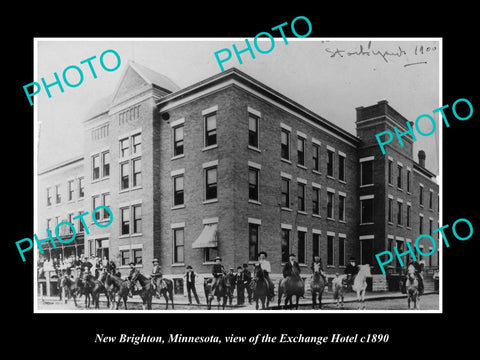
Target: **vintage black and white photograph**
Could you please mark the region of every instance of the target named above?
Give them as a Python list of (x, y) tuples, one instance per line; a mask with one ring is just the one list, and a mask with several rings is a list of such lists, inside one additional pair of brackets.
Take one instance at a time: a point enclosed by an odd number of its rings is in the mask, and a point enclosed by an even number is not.
[[(282, 37), (271, 31), (273, 38), (264, 35), (257, 38), (39, 38), (35, 39), (35, 83), (26, 89), (25, 106), (35, 103), (35, 234), (39, 240), (33, 242), (35, 268), (33, 293), (35, 313), (209, 312), (250, 313), (298, 311), (311, 313), (442, 312), (442, 252), (444, 248), (440, 233), (442, 201), (441, 108), (442, 38), (350, 38)], [(468, 113), (466, 104), (458, 104), (459, 117)]]

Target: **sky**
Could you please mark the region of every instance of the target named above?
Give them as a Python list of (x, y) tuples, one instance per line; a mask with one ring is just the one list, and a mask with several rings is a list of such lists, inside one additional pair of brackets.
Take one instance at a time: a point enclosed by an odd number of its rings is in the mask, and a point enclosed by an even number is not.
[[(58, 86), (52, 86), (50, 99), (43, 88), (34, 98), (39, 139), (37, 169), (41, 170), (55, 164), (83, 154), (83, 122), (96, 100), (113, 94), (129, 59), (169, 77), (180, 89), (221, 72), (214, 53), (226, 48), (232, 52), (232, 58), (222, 64), (225, 69), (235, 67), (349, 132), (355, 135), (356, 107), (373, 105), (384, 98), (395, 109), (412, 122), (422, 114), (431, 114), (439, 125), (438, 113), (432, 114), (433, 110), (441, 106), (439, 93), (440, 53), (439, 42), (427, 39), (411, 41), (376, 39), (347, 40), (311, 38), (302, 39), (288, 38), (288, 44), (281, 38), (276, 39), (272, 50), (265, 54), (258, 52), (250, 39), (255, 58), (248, 52), (241, 53), (242, 65), (237, 59), (232, 48), (234, 43), (240, 51), (246, 47), (245, 38), (197, 39), (172, 38), (168, 39), (36, 39), (37, 51), (33, 81), (40, 82), (43, 77), (48, 85), (54, 81), (54, 71), (61, 78), (65, 68), (74, 64), (83, 70), (84, 80), (78, 87), (68, 87), (63, 82), (64, 92), (60, 92)], [(421, 148), (427, 153), (426, 167), (435, 174), (439, 172), (438, 138), (440, 125), (433, 135), (425, 137), (417, 135), (417, 140), (414, 144), (414, 159), (418, 161), (417, 154)], [(106, 72), (99, 63), (100, 54), (109, 49), (115, 50), (121, 58), (121, 65), (116, 71)], [(258, 47), (265, 52), (273, 46), (268, 38), (259, 38)], [(79, 64), (84, 60), (96, 55), (92, 62), (98, 77), (93, 78), (87, 64)], [(104, 59), (107, 67), (114, 67), (116, 62), (112, 54), (107, 54)], [(428, 133), (433, 125), (422, 121), (419, 125), (423, 133)], [(70, 70), (67, 77), (72, 84), (78, 82), (75, 71)], [(227, 52), (219, 54), (222, 59)]]

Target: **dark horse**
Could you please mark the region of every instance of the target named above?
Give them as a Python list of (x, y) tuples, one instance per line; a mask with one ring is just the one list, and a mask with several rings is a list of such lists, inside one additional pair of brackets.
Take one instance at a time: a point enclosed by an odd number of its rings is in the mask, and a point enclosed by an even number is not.
[(124, 280), (114, 275), (107, 272), (103, 272), (100, 276), (100, 280), (103, 284), (108, 294), (107, 298), (111, 299), (111, 306), (113, 310), (115, 303), (115, 296), (118, 295), (118, 300), (116, 303), (116, 309), (118, 309), (122, 299), (124, 303), (125, 310), (127, 310), (127, 299), (131, 283), (129, 279)]
[[(259, 299), (262, 305), (262, 310), (269, 307), (269, 289), (267, 281), (265, 274), (263, 270), (259, 264), (256, 264), (254, 270), (254, 275), (255, 279), (251, 283), (251, 287), (254, 293), (253, 298), (256, 303), (256, 309), (259, 310)], [(266, 307), (265, 305), (266, 302)]]
[(210, 311), (213, 298), (217, 296), (217, 309), (220, 309), (220, 299), (222, 299), (222, 309), (224, 310), (226, 305), (227, 299), (227, 292), (226, 277), (223, 275), (221, 275), (218, 281), (218, 284), (213, 295), (212, 291), (213, 279), (204, 279), (204, 288), (208, 311), (209, 309)]
[(84, 282), (86, 287), (92, 296), (92, 302), (95, 306), (95, 309), (99, 309), (99, 303), (100, 295), (102, 292), (106, 296), (107, 302), (107, 307), (110, 308), (110, 301), (109, 294), (103, 282), (99, 280), (95, 279), (93, 275), (86, 273), (84, 276)]
[(311, 278), (310, 285), (312, 296), (312, 309), (315, 309), (317, 304), (317, 296), (318, 294), (319, 309), (323, 308), (322, 307), (322, 297), (325, 286), (325, 282), (323, 277), (319, 271), (315, 271), (312, 276)]
[(226, 294), (228, 299), (229, 305), (232, 305), (234, 292), (235, 286), (235, 275), (231, 273), (228, 273), (226, 276)]
[[(136, 272), (132, 277), (132, 282), (134, 283), (138, 280), (143, 289), (135, 293), (138, 293), (142, 299), (144, 310), (146, 306), (148, 310), (152, 310), (152, 297), (157, 294), (164, 297), (166, 302), (166, 308), (168, 311), (169, 298), (172, 305), (172, 309), (174, 308), (173, 293), (173, 281), (169, 279), (163, 279), (163, 282), (167, 285), (162, 288), (161, 283), (162, 279), (157, 278), (154, 280), (148, 278), (139, 272)], [(155, 280), (156, 290), (154, 288), (151, 282)]]
[(278, 293), (278, 306), (280, 306), (282, 295), (285, 294), (285, 299), (284, 308), (288, 310), (288, 304), (290, 304), (290, 310), (293, 306), (292, 298), (295, 294), (296, 298), (296, 303), (295, 308), (298, 310), (299, 298), (304, 296), (304, 282), (301, 277), (298, 271), (294, 267), (291, 275), (280, 280), (279, 284)]
[(74, 279), (70, 278), (67, 274), (63, 274), (59, 279), (60, 283), (60, 289), (64, 288), (65, 294), (65, 303), (71, 297), (72, 297), (74, 301), (75, 307), (77, 307), (77, 303), (76, 299), (77, 295), (81, 295), (83, 293), (83, 289), (84, 287), (82, 282), (80, 278), (78, 277)]

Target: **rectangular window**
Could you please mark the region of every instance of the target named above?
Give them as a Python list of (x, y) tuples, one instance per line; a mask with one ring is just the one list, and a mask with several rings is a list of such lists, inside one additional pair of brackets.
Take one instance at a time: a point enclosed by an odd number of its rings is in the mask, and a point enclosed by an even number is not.
[(120, 176), (121, 182), (120, 186), (121, 190), (130, 188), (129, 187), (129, 163), (128, 162), (120, 164)]
[(104, 177), (108, 177), (110, 173), (110, 156), (108, 151), (103, 153), (102, 154), (102, 176)]
[(320, 153), (320, 148), (318, 145), (314, 144), (312, 146), (312, 154), (313, 166), (313, 170), (318, 171), (320, 171), (319, 157)]
[(403, 204), (401, 202), (397, 202), (397, 206), (398, 210), (397, 215), (397, 223), (398, 225), (402, 225), (403, 223), (402, 219), (403, 217)]
[(361, 185), (363, 186), (368, 185), (372, 185), (373, 183), (373, 161), (365, 161), (360, 163), (361, 173)]
[(305, 200), (305, 185), (301, 183), (298, 183), (298, 211), (306, 211)]
[(47, 206), (51, 206), (52, 204), (52, 198), (51, 189), (49, 186), (47, 189), (46, 187), (47, 202)]
[(406, 225), (407, 227), (411, 227), (411, 206), (409, 205), (407, 205), (406, 221)]
[(388, 198), (388, 222), (393, 222), (393, 199)]
[(327, 218), (333, 219), (334, 217), (333, 211), (334, 207), (334, 193), (332, 192), (327, 192)]
[(134, 249), (132, 250), (133, 254), (134, 263), (138, 265), (142, 264), (143, 260), (142, 251), (142, 249)]
[(327, 238), (327, 265), (333, 266), (334, 264), (334, 237), (330, 235), (328, 235)]
[(174, 243), (173, 244), (174, 248), (173, 255), (173, 263), (183, 263), (184, 261), (184, 229), (182, 228), (175, 228), (177, 229), (173, 229), (173, 239)]
[(128, 235), (130, 232), (130, 219), (129, 208), (122, 208), (121, 211), (121, 235)]
[(339, 171), (338, 176), (339, 180), (344, 181), (346, 181), (346, 159), (344, 156), (340, 155), (339, 156), (338, 158), (339, 162)]
[[(84, 228), (83, 223), (81, 220), (82, 219), (81, 216), (78, 220), (79, 224), (78, 228), (79, 230), (79, 232), (84, 232)], [(78, 215), (80, 215), (84, 212), (82, 211), (80, 211), (79, 210)]]
[(410, 193), (411, 189), (411, 171), (409, 170), (407, 170), (407, 185), (406, 183), (407, 188), (407, 192)]
[(297, 163), (300, 165), (304, 166), (305, 164), (305, 141), (303, 138), (299, 137), (297, 139)]
[(74, 196), (74, 180), (70, 180), (69, 182), (68, 180), (68, 201), (72, 201)]
[(286, 160), (290, 160), (290, 132), (284, 129), (282, 129), (281, 134), (281, 158)]
[(282, 263), (284, 263), (288, 262), (290, 251), (290, 230), (288, 229), (282, 229), (281, 249), (281, 259)]
[(302, 231), (298, 231), (298, 262), (301, 264), (305, 264), (306, 262), (306, 233)]
[(429, 209), (433, 209), (433, 191), (429, 191)]
[(120, 250), (121, 264), (123, 266), (127, 266), (130, 261), (130, 250)]
[(346, 197), (342, 195), (339, 195), (339, 220), (341, 221), (345, 221), (345, 213)]
[(252, 261), (258, 260), (257, 259), (259, 247), (259, 225), (257, 224), (249, 223), (249, 260)]
[(315, 256), (320, 256), (320, 234), (314, 233), (312, 236), (312, 255)]
[(133, 182), (133, 187), (140, 186), (141, 186), (142, 182), (141, 173), (141, 159), (134, 159), (136, 160), (132, 160), (132, 164)]
[(83, 177), (79, 177), (81, 178), (78, 178), (79, 197), (79, 199), (83, 198), (85, 194), (84, 193)]
[(320, 190), (319, 188), (313, 187), (312, 202), (312, 213), (318, 215), (320, 214), (320, 208), (319, 204), (320, 200)]
[[(396, 242), (396, 246), (398, 251), (398, 253), (403, 253), (403, 241), (401, 241), (397, 240)], [(396, 267), (397, 269), (401, 268), (400, 263), (397, 258), (396, 263)]]
[(423, 186), (420, 186), (419, 189), (419, 204), (423, 206)]
[[(108, 193), (104, 193), (106, 194), (102, 194), (102, 205), (108, 207), (110, 207), (110, 194)], [(108, 209), (103, 208), (103, 219), (107, 220), (110, 219), (110, 215), (109, 211), (106, 210)]]
[(249, 167), (249, 199), (252, 200), (258, 201), (259, 199), (259, 185), (258, 187), (259, 179), (259, 170), (254, 168)]
[(327, 150), (327, 176), (334, 177), (334, 152), (330, 150)]
[[(93, 196), (92, 199), (92, 214), (94, 213), (94, 209), (100, 205), (100, 196)], [(100, 220), (101, 216), (101, 211), (97, 211), (96, 213), (95, 211), (95, 218), (96, 220)]]
[(212, 262), (218, 254), (218, 248), (205, 248), (204, 251), (204, 261), (207, 262)]
[(250, 114), (249, 117), (249, 145), (255, 148), (258, 148), (258, 118)]
[(212, 113), (214, 114), (207, 115), (205, 118), (205, 147), (212, 146), (217, 144), (217, 132), (216, 117), (216, 113)]
[(61, 202), (60, 185), (55, 185), (55, 192), (56, 200), (56, 204), (60, 204)]
[(338, 244), (339, 258), (339, 266), (345, 266), (345, 238), (339, 238)]
[(397, 187), (400, 189), (402, 189), (402, 173), (403, 169), (402, 166), (398, 165), (398, 170), (397, 183)]
[(209, 168), (205, 170), (205, 182), (206, 186), (205, 193), (205, 199), (208, 200), (217, 199), (217, 169), (218, 168), (214, 167), (213, 168)]
[(133, 216), (133, 233), (136, 234), (142, 233), (142, 219), (141, 204), (132, 206)]
[(393, 174), (393, 162), (394, 161), (390, 160), (388, 162), (388, 184), (392, 184)]
[(373, 215), (374, 210), (373, 205), (373, 200), (375, 199), (364, 199), (360, 201), (361, 203), (361, 223), (363, 224), (368, 223), (372, 223), (374, 222)]
[(123, 158), (129, 155), (129, 138), (125, 138), (120, 140), (120, 157)]
[(422, 234), (423, 234), (423, 216), (419, 216), (419, 233)]
[(51, 231), (52, 219), (46, 219), (46, 229), (50, 229)]
[(177, 176), (173, 178), (174, 188), (174, 201), (173, 205), (176, 206), (183, 205), (184, 203), (184, 177), (183, 175), (181, 176)]
[(132, 154), (137, 154), (141, 152), (141, 135), (140, 133), (132, 136)]
[(176, 156), (184, 154), (184, 126), (183, 125), (179, 126), (178, 126), (173, 129), (173, 143), (174, 141), (173, 155)]
[(433, 222), (430, 218), (429, 221), (429, 233), (430, 237), (432, 235), (433, 227)]
[(281, 192), (282, 190), (282, 195), (281, 206), (285, 208), (290, 208), (290, 180), (285, 178), (282, 178), (282, 187)]
[(100, 155), (97, 154), (92, 156), (92, 180), (96, 180), (100, 178)]

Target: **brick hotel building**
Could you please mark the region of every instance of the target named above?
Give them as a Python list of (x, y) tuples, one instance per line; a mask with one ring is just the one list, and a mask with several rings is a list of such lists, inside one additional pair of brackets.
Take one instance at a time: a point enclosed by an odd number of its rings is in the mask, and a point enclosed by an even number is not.
[[(73, 159), (38, 172), (38, 236), (45, 239), (47, 227), (53, 230), (63, 220), (72, 221), (79, 232), (74, 241), (54, 249), (44, 242), (45, 256), (50, 257), (91, 254), (114, 260), (124, 275), (128, 272), (128, 263), (133, 260), (144, 274), (149, 274), (154, 256), (160, 260), (164, 274), (175, 281), (176, 291), (182, 293), (185, 265), (192, 265), (198, 274), (209, 277), (214, 257), (220, 255), (227, 268), (254, 262), (259, 251), (265, 250), (272, 265), (272, 278), (281, 278), (281, 269), (290, 252), (295, 252), (306, 277), (314, 254), (320, 254), (329, 278), (342, 271), (351, 256), (371, 265), (373, 277), (369, 286), (375, 291), (395, 287), (401, 267), (396, 258), (388, 267), (388, 274), (382, 276), (374, 254), (397, 247), (406, 251), (406, 241), (413, 247), (417, 237), (438, 227), (439, 191), (434, 174), (425, 168), (425, 153), (420, 150), (418, 162), (413, 159), (413, 141), (410, 135), (404, 136), (404, 148), (394, 141), (386, 146), (386, 155), (382, 154), (375, 137), (377, 133), (397, 127), (406, 131), (406, 119), (383, 100), (374, 105), (356, 108), (357, 137), (353, 135), (244, 73), (233, 68), (182, 89), (167, 78), (134, 62), (129, 62), (112, 97), (98, 102), (84, 123), (84, 153)], [(104, 228), (96, 227), (89, 214), (86, 218), (88, 233), (74, 217), (85, 211), (91, 213), (99, 205), (109, 206), (113, 213), (113, 224)], [(425, 258), (427, 279), (438, 268), (439, 256), (436, 250), (433, 255)], [(426, 238), (419, 244), (424, 253), (429, 253), (432, 245)], [(108, 212), (96, 212), (98, 222), (109, 222)], [(69, 227), (59, 233), (68, 240)]]

